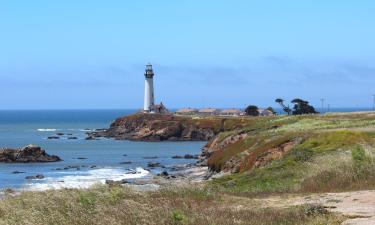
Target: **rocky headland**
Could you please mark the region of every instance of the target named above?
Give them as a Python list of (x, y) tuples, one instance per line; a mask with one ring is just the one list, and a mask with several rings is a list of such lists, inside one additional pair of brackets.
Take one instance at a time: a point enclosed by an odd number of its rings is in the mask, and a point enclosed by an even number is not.
[[(222, 171), (215, 168), (216, 164), (210, 163), (211, 159), (215, 152), (219, 152), (224, 150), (229, 146), (241, 140), (246, 138), (248, 134), (245, 130), (254, 123), (255, 119), (248, 117), (234, 117), (202, 116), (198, 117), (190, 116), (183, 116), (171, 114), (150, 114), (139, 113), (131, 115), (125, 116), (118, 118), (112, 123), (108, 129), (99, 129), (92, 132), (87, 132), (87, 140), (95, 140), (99, 138), (113, 138), (119, 140), (146, 141), (207, 141), (208, 143), (204, 146), (200, 155), (196, 155), (174, 156), (175, 159), (182, 158), (189, 158), (197, 160), (195, 168), (206, 168), (207, 172), (202, 176), (202, 180), (210, 177), (217, 172)], [(237, 172), (240, 164), (238, 161), (228, 161), (223, 171), (226, 172)], [(181, 174), (186, 170), (191, 170), (191, 168), (183, 168)], [(223, 138), (223, 133), (226, 136)]]
[(171, 114), (148, 114), (138, 113), (136, 114), (130, 115), (118, 118), (112, 123), (108, 129), (100, 129), (93, 132), (88, 132), (87, 140), (94, 140), (100, 137), (112, 138), (120, 140), (147, 141), (208, 141), (221, 131), (225, 130), (224, 123), (225, 119), (219, 118), (206, 119), (183, 116), (178, 116)]
[[(354, 145), (362, 145), (371, 143), (366, 129), (371, 129), (374, 125), (375, 114), (359, 113), (293, 116), (241, 117), (199, 116), (180, 116), (172, 114), (150, 114), (138, 113), (118, 118), (112, 123), (108, 129), (102, 129), (88, 133), (88, 139), (96, 139), (100, 137), (111, 138), (122, 140), (145, 141), (207, 141), (200, 155), (197, 160), (196, 166), (209, 167), (206, 178), (216, 173), (223, 174), (242, 174), (248, 172), (269, 170), (268, 166), (275, 163), (273, 162), (305, 166), (302, 159), (314, 157), (320, 160), (321, 154), (331, 151), (329, 147), (336, 149), (341, 145), (350, 150)], [(332, 146), (321, 146), (327, 138)], [(294, 160), (294, 154), (307, 154), (306, 158), (297, 156)], [(315, 146), (304, 148), (311, 143), (317, 142), (319, 147)], [(310, 151), (315, 148), (319, 148), (315, 151), (306, 153), (303, 151)], [(291, 169), (291, 173), (299, 170)], [(298, 185), (291, 181), (290, 185)], [(318, 135), (323, 131), (324, 135)], [(357, 127), (362, 128), (360, 132)]]
[(0, 149), (0, 162), (11, 163), (23, 163), (44, 162), (54, 162), (61, 161), (61, 160), (58, 156), (52, 155), (47, 154), (41, 147), (33, 145), (29, 145), (22, 148), (16, 149), (8, 148), (4, 148)]

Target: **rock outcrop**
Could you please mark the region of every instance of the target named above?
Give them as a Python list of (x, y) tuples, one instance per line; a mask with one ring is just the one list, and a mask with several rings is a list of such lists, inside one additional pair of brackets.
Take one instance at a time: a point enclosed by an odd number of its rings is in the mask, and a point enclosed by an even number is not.
[(33, 145), (29, 145), (27, 146), (19, 149), (15, 149), (7, 148), (0, 149), (0, 162), (11, 163), (23, 163), (42, 162), (52, 162), (61, 161), (61, 160), (58, 156), (52, 155), (47, 154), (41, 147)]
[(109, 129), (102, 129), (87, 133), (87, 140), (94, 140), (100, 137), (114, 138), (120, 140), (149, 141), (207, 141), (216, 135), (221, 130), (222, 118), (210, 119), (201, 118), (195, 119), (191, 117), (177, 116), (170, 114), (148, 114), (138, 113), (132, 115), (121, 117), (117, 119), (111, 124)]

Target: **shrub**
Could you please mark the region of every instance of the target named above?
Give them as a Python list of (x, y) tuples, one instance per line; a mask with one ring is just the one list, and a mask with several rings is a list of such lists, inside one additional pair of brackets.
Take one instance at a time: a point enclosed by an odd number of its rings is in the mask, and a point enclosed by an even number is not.
[(357, 146), (350, 152), (352, 153), (353, 167), (355, 174), (359, 177), (365, 175), (368, 169), (372, 162), (372, 160), (371, 156), (369, 156), (361, 146)]
[(85, 209), (90, 210), (90, 211), (95, 209), (96, 203), (96, 195), (94, 193), (88, 192), (84, 192), (79, 195), (79, 202)]
[(174, 225), (175, 224), (187, 224), (188, 221), (187, 218), (183, 212), (179, 210), (173, 210), (171, 213), (170, 217)]

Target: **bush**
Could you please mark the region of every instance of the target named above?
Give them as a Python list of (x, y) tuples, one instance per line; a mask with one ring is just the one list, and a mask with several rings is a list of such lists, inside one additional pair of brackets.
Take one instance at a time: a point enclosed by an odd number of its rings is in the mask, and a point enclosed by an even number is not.
[(358, 177), (366, 175), (368, 171), (368, 169), (372, 162), (372, 160), (371, 156), (369, 156), (361, 146), (357, 146), (350, 152), (352, 153), (353, 167), (355, 173)]
[(96, 196), (94, 193), (88, 192), (86, 193), (81, 193), (79, 197), (79, 201), (82, 206), (86, 209), (91, 211), (95, 210), (96, 202), (97, 201)]
[(173, 223), (174, 224), (187, 224), (188, 221), (187, 218), (182, 211), (178, 210), (174, 210), (171, 212), (171, 216), (170, 216)]

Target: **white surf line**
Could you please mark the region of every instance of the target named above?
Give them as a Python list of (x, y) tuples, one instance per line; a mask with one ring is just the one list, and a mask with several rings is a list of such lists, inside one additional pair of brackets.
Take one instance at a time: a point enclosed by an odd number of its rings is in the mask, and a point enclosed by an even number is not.
[(149, 175), (150, 172), (139, 167), (134, 170), (134, 173), (130, 170), (117, 169), (113, 168), (107, 168), (91, 170), (83, 172), (79, 172), (75, 175), (67, 175), (59, 177), (48, 177), (36, 183), (30, 183), (26, 185), (24, 190), (29, 191), (43, 191), (53, 189), (73, 188), (82, 189), (89, 188), (96, 184), (105, 184), (105, 181), (108, 180), (120, 181), (126, 179), (135, 179), (144, 177)]
[(41, 128), (37, 129), (37, 131), (42, 132), (52, 132), (57, 131), (57, 129), (51, 128)]

